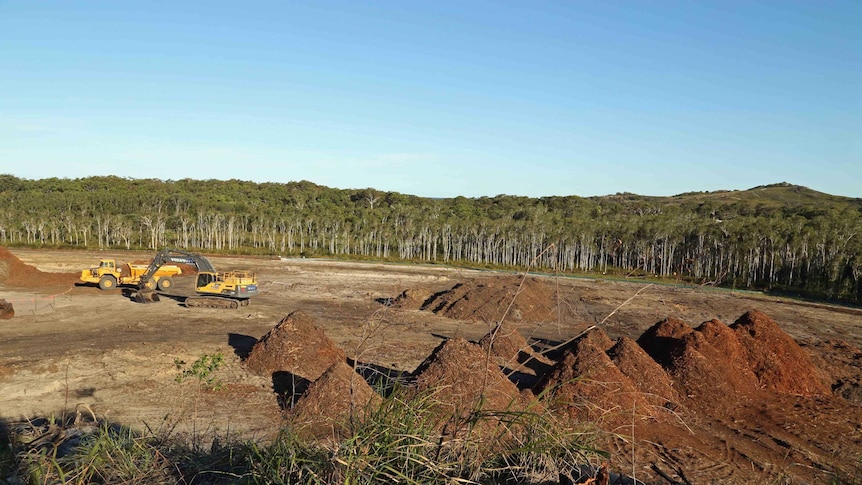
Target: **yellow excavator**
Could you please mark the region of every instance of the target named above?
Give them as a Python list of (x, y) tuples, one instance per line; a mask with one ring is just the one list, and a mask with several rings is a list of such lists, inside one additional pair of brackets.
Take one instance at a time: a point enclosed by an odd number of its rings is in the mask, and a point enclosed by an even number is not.
[(200, 255), (170, 248), (166, 248), (157, 253), (140, 278), (137, 291), (133, 295), (133, 300), (142, 303), (152, 303), (160, 300), (152, 281), (152, 277), (165, 265), (173, 263), (180, 263), (194, 265), (198, 272), (196, 278), (195, 290), (197, 295), (186, 297), (184, 306), (191, 307), (224, 308), (235, 308), (248, 305), (250, 298), (259, 294), (256, 275), (248, 271), (238, 271), (218, 272), (209, 260)]

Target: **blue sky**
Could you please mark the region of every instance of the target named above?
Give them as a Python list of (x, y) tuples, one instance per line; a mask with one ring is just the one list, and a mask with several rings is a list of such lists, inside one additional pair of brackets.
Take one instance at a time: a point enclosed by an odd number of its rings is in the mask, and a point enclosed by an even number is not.
[(745, 188), (784, 181), (839, 195), (862, 197), (862, 5), (861, 1), (554, 1), (375, 1), (171, 2), (0, 1), (0, 172), (30, 179), (100, 175), (164, 179), (233, 179), (276, 182), (307, 180), (334, 188), (373, 188), (430, 197), (514, 195), (601, 195), (624, 192), (652, 195)]

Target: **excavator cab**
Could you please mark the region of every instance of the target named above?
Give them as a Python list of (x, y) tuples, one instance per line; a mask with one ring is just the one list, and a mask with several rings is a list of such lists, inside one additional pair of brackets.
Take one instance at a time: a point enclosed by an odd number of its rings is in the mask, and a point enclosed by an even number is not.
[(202, 272), (197, 274), (196, 289), (211, 287), (210, 286), (217, 281), (218, 277), (216, 273)]

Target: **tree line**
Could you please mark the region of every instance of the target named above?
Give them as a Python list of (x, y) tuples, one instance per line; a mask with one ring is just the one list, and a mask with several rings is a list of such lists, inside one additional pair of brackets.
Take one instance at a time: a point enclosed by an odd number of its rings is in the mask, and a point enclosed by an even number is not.
[(166, 247), (206, 252), (280, 255), (329, 256), (478, 265), (567, 273), (590, 273), (671, 279), (689, 283), (743, 288), (781, 290), (862, 303), (862, 199), (839, 197), (784, 183), (744, 190), (680, 194), (672, 197), (649, 197), (626, 193), (585, 198), (575, 196), (530, 198), (517, 196), (426, 198), (372, 189), (332, 189), (309, 182), (259, 183), (236, 180), (168, 180), (109, 177), (26, 179), (0, 174), (0, 244), (11, 246), (155, 250)]

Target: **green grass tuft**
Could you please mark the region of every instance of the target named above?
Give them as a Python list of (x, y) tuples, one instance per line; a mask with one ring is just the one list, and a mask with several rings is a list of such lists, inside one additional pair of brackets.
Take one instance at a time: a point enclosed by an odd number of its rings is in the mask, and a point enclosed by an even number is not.
[(213, 375), (224, 363), (224, 356), (220, 351), (212, 354), (203, 354), (192, 363), (190, 367), (186, 368), (186, 362), (179, 359), (174, 359), (174, 364), (177, 369), (178, 373), (175, 378), (176, 382), (181, 383), (188, 379), (192, 378), (196, 379), (199, 384), (210, 390), (219, 390), (223, 388), (224, 384)]

